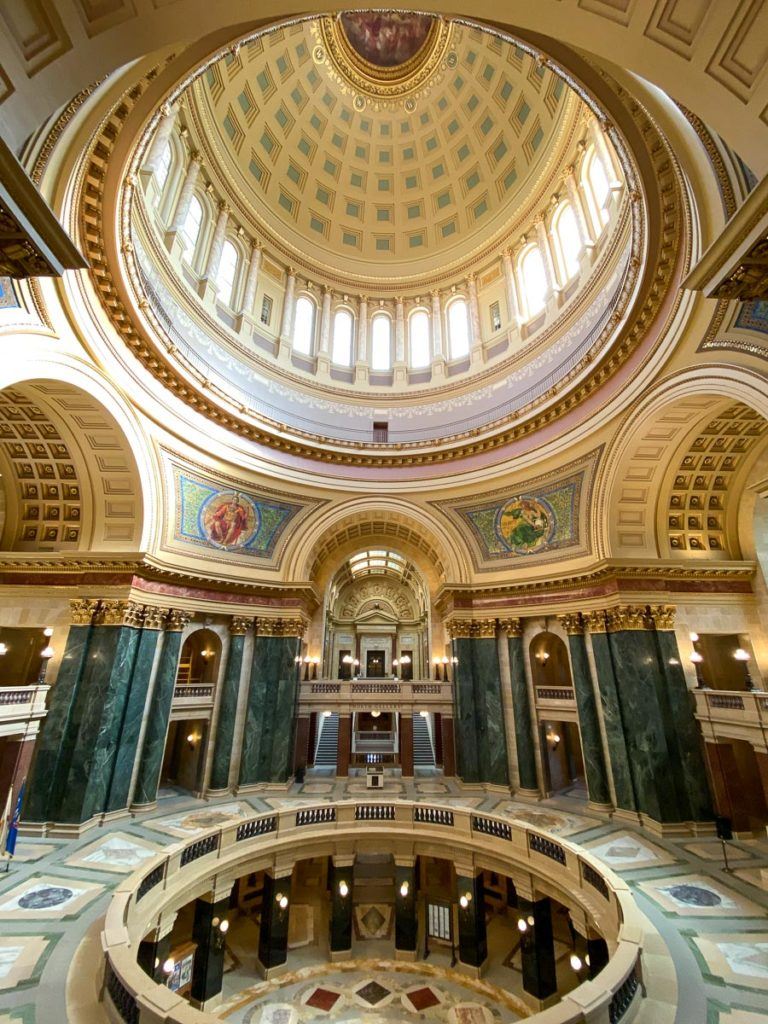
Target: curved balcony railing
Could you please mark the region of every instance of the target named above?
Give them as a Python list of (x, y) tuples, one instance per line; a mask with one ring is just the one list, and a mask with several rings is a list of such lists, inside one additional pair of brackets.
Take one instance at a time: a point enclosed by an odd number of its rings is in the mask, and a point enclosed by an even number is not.
[(153, 1024), (161, 1018), (167, 1024), (214, 1024), (218, 1017), (193, 1008), (185, 999), (152, 981), (136, 963), (138, 944), (165, 911), (176, 910), (209, 889), (213, 875), (226, 882), (280, 860), (281, 866), (319, 852), (325, 842), (368, 840), (380, 828), (394, 847), (401, 840), (416, 854), (443, 845), (449, 858), (461, 855), (473, 857), (478, 868), (492, 862), (495, 870), (545, 880), (546, 888), (566, 905), (579, 908), (607, 941), (613, 955), (597, 977), (563, 996), (557, 1004), (528, 1018), (538, 1024), (623, 1024), (644, 1016), (643, 949), (649, 939), (658, 942), (658, 935), (633, 900), (628, 886), (594, 857), (566, 841), (511, 820), (458, 807), (440, 807), (401, 801), (376, 803), (373, 815), (370, 802), (346, 802), (274, 811), (229, 824), (168, 848), (117, 887), (108, 909), (101, 938), (104, 955), (103, 1019), (118, 1024)]
[(327, 709), (345, 711), (375, 709), (384, 710), (429, 710), (436, 711), (445, 710), (453, 704), (453, 685), (449, 682), (435, 682), (428, 680), (418, 680), (410, 681), (386, 679), (374, 680), (335, 680), (321, 679), (301, 681), (299, 689), (299, 708), (306, 713)]

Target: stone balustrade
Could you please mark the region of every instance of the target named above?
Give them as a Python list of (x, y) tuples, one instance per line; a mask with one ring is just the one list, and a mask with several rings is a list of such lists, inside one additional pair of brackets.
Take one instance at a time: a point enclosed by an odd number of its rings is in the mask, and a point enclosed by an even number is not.
[(0, 735), (11, 735), (19, 732), (20, 728), (26, 728), (29, 739), (35, 736), (40, 722), (47, 714), (46, 697), (50, 687), (46, 685), (32, 685), (24, 686), (0, 686)]
[(286, 809), (219, 827), (165, 849), (116, 888), (105, 918), (101, 939), (104, 979), (102, 1003), (91, 1008), (91, 1019), (131, 1024), (213, 1024), (217, 1017), (192, 1007), (184, 998), (153, 982), (137, 963), (136, 952), (140, 941), (162, 915), (171, 914), (210, 888), (213, 876), (222, 891), (242, 874), (278, 866), (283, 873), (298, 859), (343, 847), (348, 852), (379, 829), (395, 853), (401, 843), (417, 854), (445, 847), (445, 857), (509, 875), (518, 887), (529, 892), (542, 888), (585, 917), (607, 942), (612, 955), (598, 977), (569, 992), (557, 1004), (528, 1018), (538, 1024), (599, 1024), (652, 1020), (656, 1010), (653, 977), (643, 977), (643, 952), (650, 947), (657, 951), (662, 940), (635, 904), (628, 885), (585, 850), (520, 823), (491, 815), (478, 816), (465, 808), (436, 807), (403, 801), (376, 804), (375, 815), (364, 802), (347, 801), (332, 805)]
[(706, 742), (715, 742), (726, 739), (748, 741), (758, 753), (768, 753), (768, 693), (759, 691), (732, 691), (697, 689), (694, 693), (696, 704), (696, 715)]
[(409, 713), (417, 713), (422, 710), (448, 714), (453, 714), (453, 685), (449, 682), (436, 682), (428, 679), (408, 681), (390, 679), (333, 680), (329, 679), (309, 680), (301, 682), (299, 690), (299, 712), (305, 714), (315, 711), (331, 710), (346, 713), (376, 709), (386, 711), (391, 710)]

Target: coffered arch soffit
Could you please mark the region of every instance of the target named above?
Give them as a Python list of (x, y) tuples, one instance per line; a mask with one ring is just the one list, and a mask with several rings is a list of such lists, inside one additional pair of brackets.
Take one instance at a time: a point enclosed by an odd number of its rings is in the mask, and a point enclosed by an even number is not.
[(630, 559), (657, 557), (675, 559), (741, 559), (744, 546), (740, 537), (738, 496), (765, 446), (768, 435), (768, 398), (758, 375), (718, 365), (701, 371), (688, 371), (659, 383), (652, 393), (629, 413), (606, 456), (596, 490), (596, 519), (603, 524), (599, 549), (603, 557)]
[[(612, 64), (620, 53), (623, 66), (652, 82), (694, 111), (705, 113), (714, 127), (760, 175), (768, 168), (768, 126), (753, 113), (768, 107), (768, 80), (763, 73), (763, 50), (753, 42), (768, 33), (768, 4), (727, 4), (713, 0), (692, 5), (676, 0), (661, 4), (648, 0), (624, 0), (602, 5), (542, 0), (534, 6), (526, 0), (509, 0), (503, 9), (507, 26), (514, 31), (550, 32), (565, 43)], [(0, 44), (0, 102), (5, 101), (4, 115), (12, 144), (20, 145), (52, 111), (67, 104), (75, 90), (146, 54), (150, 45), (155, 49), (216, 32), (224, 39), (248, 28), (242, 24), (243, 5), (237, 0), (220, 0), (216, 5), (184, 0), (140, 10), (129, 0), (119, 0), (106, 6), (74, 5), (55, 0), (43, 6), (33, 0), (19, 0), (18, 17), (4, 16)], [(500, 8), (490, 0), (478, 0), (472, 9), (475, 17), (496, 22)], [(275, 19), (295, 12), (281, 1), (271, 7)], [(327, 11), (329, 5), (312, 0), (303, 7), (306, 12)], [(421, 9), (450, 13), (443, 2), (426, 2)]]

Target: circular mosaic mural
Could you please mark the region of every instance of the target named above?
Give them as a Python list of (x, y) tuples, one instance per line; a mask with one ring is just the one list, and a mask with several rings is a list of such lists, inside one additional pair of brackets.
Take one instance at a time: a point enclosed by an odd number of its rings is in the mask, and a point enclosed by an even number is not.
[(239, 492), (219, 492), (210, 496), (202, 505), (199, 514), (199, 524), (201, 531), (211, 543), (221, 548), (230, 549), (243, 547), (252, 541), (259, 529), (261, 519), (259, 509), (249, 497)]
[(541, 498), (522, 495), (511, 499), (500, 508), (497, 514), (495, 527), (498, 538), (507, 549), (519, 554), (528, 554), (538, 551), (547, 546), (554, 534), (556, 522), (554, 512), (548, 502)]
[(38, 910), (54, 908), (70, 900), (74, 894), (72, 890), (62, 886), (48, 886), (36, 889), (21, 896), (18, 900), (19, 907), (26, 910)]
[(715, 892), (704, 887), (691, 884), (678, 884), (672, 886), (667, 890), (672, 897), (682, 903), (693, 906), (706, 907), (712, 907), (719, 906), (722, 902), (721, 897)]

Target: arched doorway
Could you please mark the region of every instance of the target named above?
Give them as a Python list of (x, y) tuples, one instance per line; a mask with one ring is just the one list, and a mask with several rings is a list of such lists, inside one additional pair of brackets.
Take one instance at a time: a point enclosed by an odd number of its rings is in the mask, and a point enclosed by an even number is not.
[(584, 764), (568, 650), (564, 641), (555, 633), (545, 631), (534, 636), (529, 645), (529, 655), (538, 723), (544, 784), (548, 793), (567, 792), (571, 795), (587, 797)]

